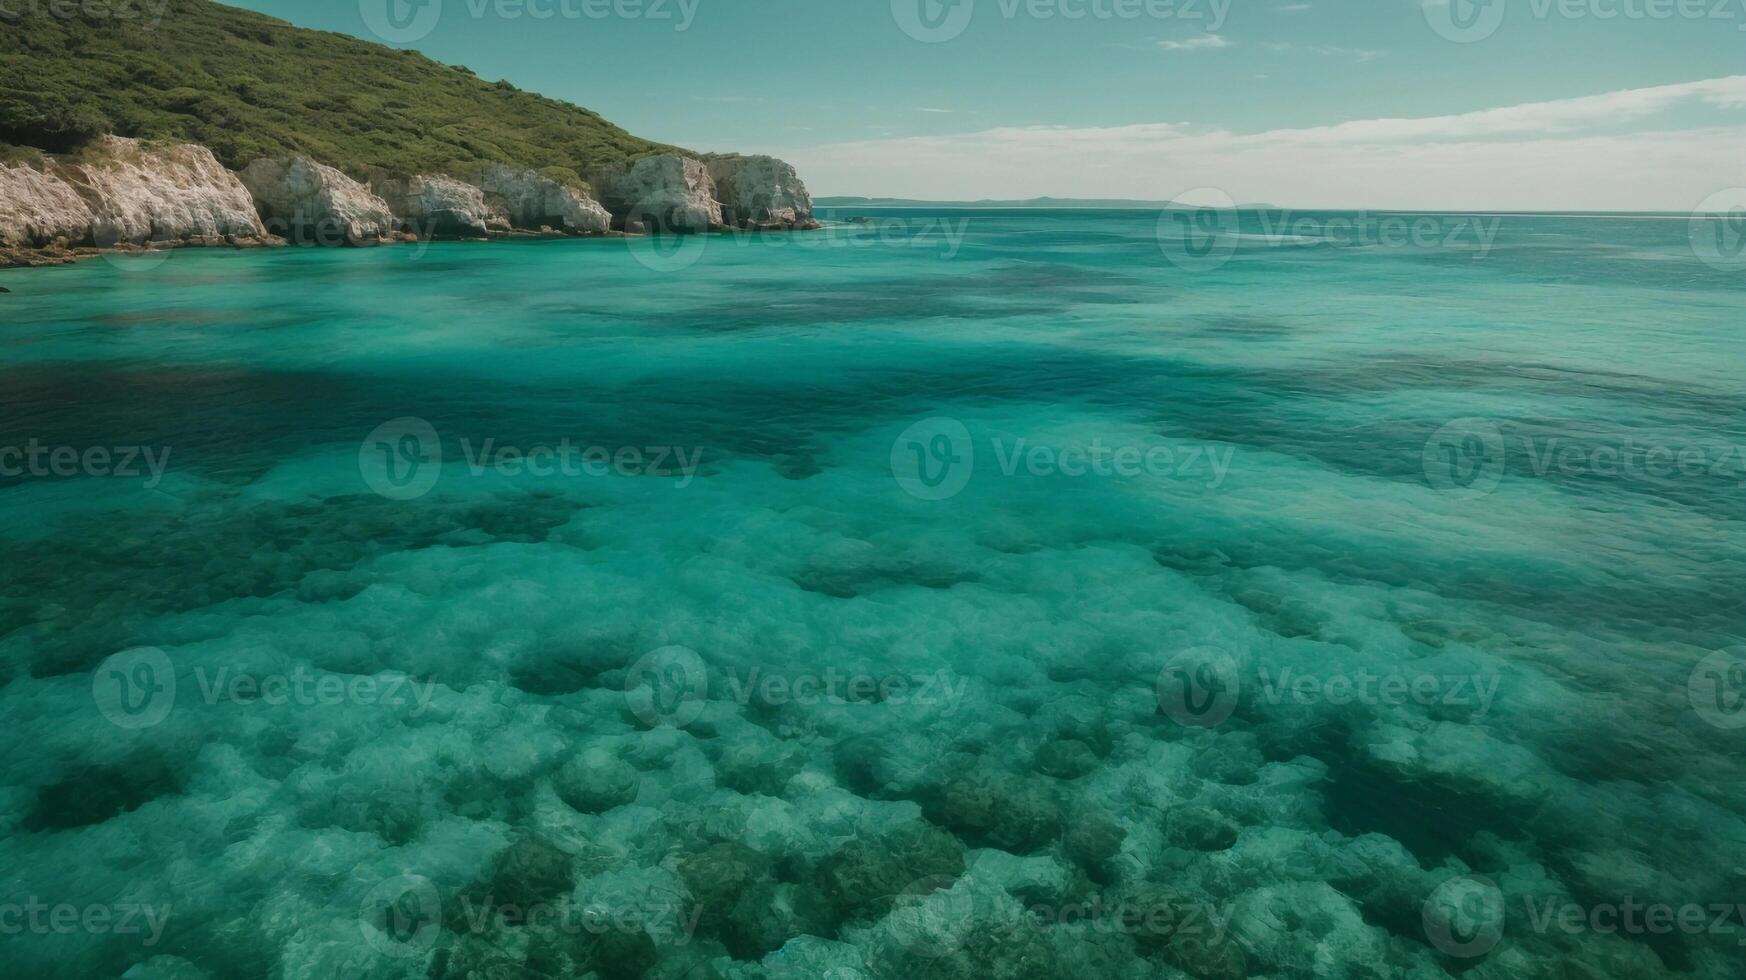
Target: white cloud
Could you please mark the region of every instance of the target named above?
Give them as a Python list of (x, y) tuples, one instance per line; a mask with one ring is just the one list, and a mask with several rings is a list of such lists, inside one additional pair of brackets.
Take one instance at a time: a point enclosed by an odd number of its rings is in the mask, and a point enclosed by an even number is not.
[(1163, 40), (1158, 42), (1158, 46), (1166, 50), (1184, 51), (1222, 49), (1231, 46), (1231, 42), (1222, 35), (1212, 34), (1205, 34), (1186, 40)]
[[(1238, 200), (1266, 200), (1297, 207), (1577, 209), (1684, 209), (1719, 189), (1746, 184), (1746, 121), (1730, 111), (1746, 108), (1746, 75), (1434, 117), (1356, 120), (1329, 126), (1241, 134), (1182, 123), (1151, 123), (1114, 127), (1007, 127), (953, 136), (871, 140), (787, 151), (816, 192), (949, 199), (1067, 196), (1171, 198), (1198, 187), (1219, 187)], [(1655, 115), (1677, 107), (1716, 115), (1702, 126), (1672, 128)]]

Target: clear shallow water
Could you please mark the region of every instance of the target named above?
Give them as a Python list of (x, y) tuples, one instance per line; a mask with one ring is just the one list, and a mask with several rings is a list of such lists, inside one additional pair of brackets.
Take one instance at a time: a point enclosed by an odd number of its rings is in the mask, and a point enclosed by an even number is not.
[(0, 947), (30, 975), (164, 977), (1244, 977), (1738, 977), (1746, 942), (1745, 650), (1746, 380), (1742, 274), (1698, 261), (1684, 220), (1435, 216), (1436, 245), (1402, 245), (1250, 213), (1211, 249), (1186, 248), (1155, 213), (894, 212), (813, 237), (690, 240), (680, 254), (610, 240), (273, 253), (202, 251), (1, 274), (0, 446), (38, 453), (0, 458), (0, 711), (6, 720)]

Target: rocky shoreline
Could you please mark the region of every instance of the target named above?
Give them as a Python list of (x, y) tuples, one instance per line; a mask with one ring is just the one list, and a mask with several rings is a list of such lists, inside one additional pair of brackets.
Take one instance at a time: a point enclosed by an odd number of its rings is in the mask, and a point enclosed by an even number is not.
[(707, 232), (733, 229), (806, 230), (817, 228), (810, 195), (792, 166), (773, 157), (728, 155), (696, 158), (671, 154), (645, 157), (624, 166), (593, 168), (588, 185), (496, 163), (468, 173), (400, 174), (376, 171), (361, 180), (306, 156), (264, 157), (235, 172), (225, 169), (207, 147), (185, 143), (153, 143), (104, 135), (75, 157), (49, 157), (0, 165), (0, 267), (53, 265), (101, 253), (195, 246), (251, 247), (297, 245), (364, 247), (411, 240)]

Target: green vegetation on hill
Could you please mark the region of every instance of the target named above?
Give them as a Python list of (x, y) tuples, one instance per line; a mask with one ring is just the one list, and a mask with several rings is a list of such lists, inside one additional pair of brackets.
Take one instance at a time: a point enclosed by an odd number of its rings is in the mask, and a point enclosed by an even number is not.
[[(589, 110), (479, 78), (466, 68), (443, 65), (423, 56), (335, 34), (298, 28), (282, 21), (206, 0), (169, 0), (161, 23), (79, 14), (64, 18), (32, 11), (0, 19), (0, 142), (66, 153), (99, 133), (202, 143), (234, 170), (264, 155), (300, 152), (359, 176), (375, 166), (396, 172), (459, 172), (487, 162), (508, 163), (580, 181), (592, 167), (672, 149), (631, 135)], [(46, 10), (45, 5), (22, 5), (23, 10)]]

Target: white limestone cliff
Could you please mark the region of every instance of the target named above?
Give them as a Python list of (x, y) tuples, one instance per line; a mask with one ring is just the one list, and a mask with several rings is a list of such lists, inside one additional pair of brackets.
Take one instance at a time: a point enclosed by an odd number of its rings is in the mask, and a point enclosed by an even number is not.
[(84, 162), (61, 165), (62, 176), (82, 195), (93, 215), (90, 238), (99, 247), (156, 243), (217, 244), (264, 240), (267, 235), (248, 192), (234, 174), (224, 168), (207, 148), (193, 144), (155, 145), (121, 137), (104, 136), (84, 156)]
[(398, 224), (387, 203), (360, 183), (336, 169), (301, 156), (257, 159), (237, 175), (253, 197), (257, 209), (271, 232), (299, 244), (336, 245), (365, 245), (378, 243), (392, 236)]
[(597, 172), (595, 183), (617, 227), (635, 231), (641, 226), (653, 230), (696, 232), (718, 229), (724, 226), (723, 215), (708, 168), (700, 160), (674, 155), (662, 155), (640, 159), (626, 169), (608, 169)]
[(206, 148), (192, 144), (153, 144), (107, 135), (94, 142), (75, 160), (44, 159), (40, 166), (20, 165), (0, 168), (0, 246), (11, 248), (125, 247), (185, 244), (247, 244), (264, 242), (268, 237), (246, 188)]
[(88, 239), (94, 218), (89, 208), (73, 187), (53, 171), (52, 164), (43, 170), (23, 163), (13, 166), (0, 165), (0, 246), (31, 248), (74, 245)]
[(603, 206), (580, 190), (534, 172), (494, 163), (484, 168), (474, 182), (484, 193), (486, 202), (503, 213), (515, 229), (534, 231), (549, 228), (573, 234), (604, 234), (611, 229), (611, 216)]
[(793, 166), (781, 160), (765, 155), (713, 157), (707, 163), (727, 223), (750, 228), (818, 228), (812, 217), (813, 204), (810, 194)]
[(404, 178), (379, 175), (371, 179), (370, 189), (386, 202), (400, 228), (421, 238), (483, 238), (494, 232), (508, 232), (512, 224), (503, 212), (486, 201), (484, 192), (478, 187), (445, 175), (418, 175)]

